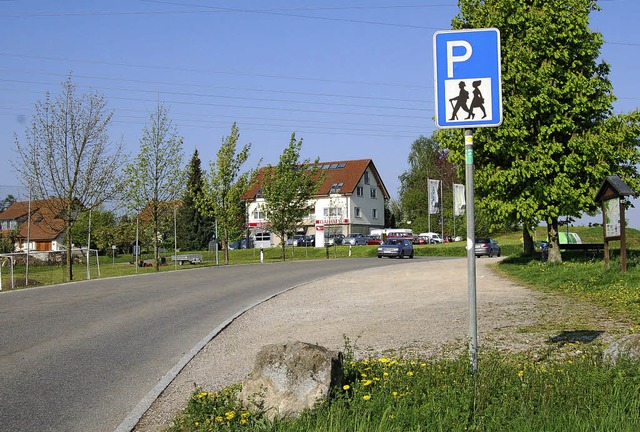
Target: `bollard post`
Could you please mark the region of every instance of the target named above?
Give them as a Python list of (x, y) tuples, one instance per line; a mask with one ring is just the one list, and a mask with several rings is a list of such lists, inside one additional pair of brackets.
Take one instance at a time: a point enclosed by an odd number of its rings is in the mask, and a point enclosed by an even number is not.
[(348, 256), (351, 257), (352, 255), (352, 245), (349, 245), (349, 252)]
[(263, 263), (264, 261), (264, 256), (263, 247), (261, 247), (260, 250), (260, 262)]

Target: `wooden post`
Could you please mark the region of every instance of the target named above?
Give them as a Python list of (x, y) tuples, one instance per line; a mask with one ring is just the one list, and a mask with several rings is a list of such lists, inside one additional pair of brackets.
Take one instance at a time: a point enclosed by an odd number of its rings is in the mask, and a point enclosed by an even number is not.
[(620, 244), (621, 264), (621, 268), (623, 273), (627, 272), (626, 253), (626, 230), (625, 207), (625, 201), (624, 197), (620, 197), (619, 201), (620, 215)]

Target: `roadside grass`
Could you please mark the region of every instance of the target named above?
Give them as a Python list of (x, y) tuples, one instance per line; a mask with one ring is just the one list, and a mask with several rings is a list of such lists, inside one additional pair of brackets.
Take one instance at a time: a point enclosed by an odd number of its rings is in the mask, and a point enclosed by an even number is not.
[(477, 374), (470, 374), (467, 356), (451, 358), (421, 359), (386, 357), (355, 360), (347, 355), (345, 362), (346, 383), (329, 400), (306, 412), (296, 419), (268, 421), (262, 413), (243, 409), (234, 397), (240, 386), (230, 387), (214, 393), (196, 390), (182, 414), (175, 419), (168, 431), (219, 431), (328, 432), (359, 431), (368, 432), (447, 431), (632, 431), (640, 429), (640, 368), (629, 362), (622, 362), (613, 367), (603, 365), (599, 351), (580, 344), (572, 344), (570, 355), (561, 359), (534, 362), (525, 355), (504, 355), (496, 353), (481, 353)]

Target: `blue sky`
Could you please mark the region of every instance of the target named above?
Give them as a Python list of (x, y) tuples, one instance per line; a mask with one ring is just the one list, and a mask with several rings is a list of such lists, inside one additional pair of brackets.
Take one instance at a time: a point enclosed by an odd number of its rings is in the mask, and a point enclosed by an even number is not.
[[(15, 161), (14, 132), (20, 138), (33, 113), (33, 105), (48, 91), (58, 95), (61, 83), (70, 72), (81, 91), (90, 87), (105, 95), (114, 114), (111, 141), (123, 140), (130, 153), (136, 154), (144, 125), (159, 99), (170, 108), (170, 115), (184, 139), (185, 161), (197, 147), (205, 169), (214, 157), (223, 137), (228, 135), (234, 120), (240, 128), (240, 144), (252, 143), (251, 165), (274, 163), (293, 133), (304, 140), (303, 157), (325, 160), (372, 158), (392, 196), (396, 198), (411, 143), (421, 135), (429, 136), (435, 130), (432, 47), (433, 32), (450, 28), (450, 20), (457, 12), (456, 0), (331, 0), (321, 1), (177, 0), (59, 0), (0, 0), (0, 139), (0, 199), (20, 183), (10, 162)], [(640, 3), (636, 0), (601, 0), (602, 11), (592, 13), (592, 28), (604, 34), (603, 58), (611, 64), (617, 113), (636, 109), (640, 103), (640, 84), (637, 79), (640, 62)], [(640, 229), (640, 207), (628, 213), (631, 227)]]

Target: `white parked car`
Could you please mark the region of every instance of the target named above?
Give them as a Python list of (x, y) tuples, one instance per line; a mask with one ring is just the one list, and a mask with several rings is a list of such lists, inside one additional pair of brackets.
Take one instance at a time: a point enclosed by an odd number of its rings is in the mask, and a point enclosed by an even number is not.
[(432, 232), (425, 232), (427, 233), (423, 233), (419, 234), (419, 237), (423, 237), (423, 238), (427, 239), (428, 243), (443, 243), (444, 241), (440, 236), (439, 234)]

